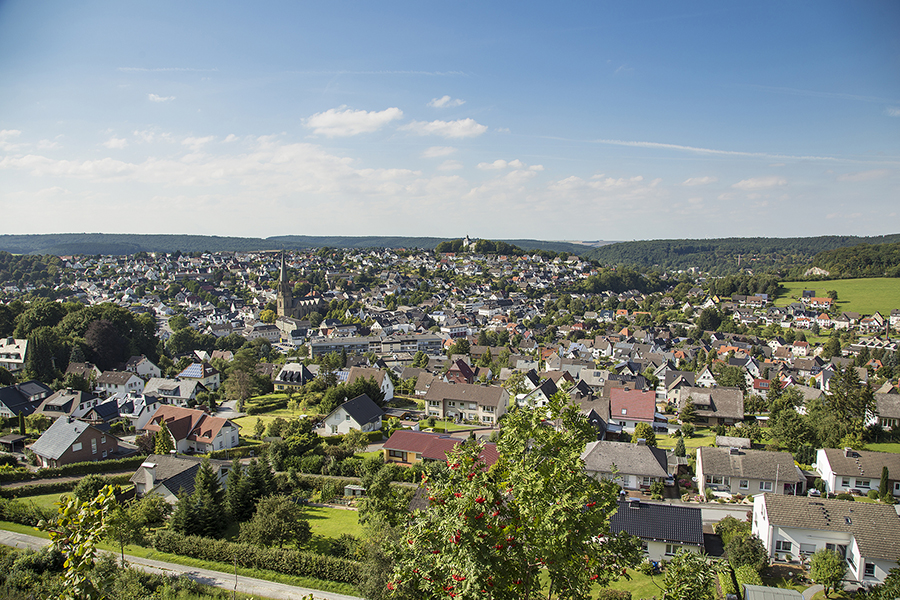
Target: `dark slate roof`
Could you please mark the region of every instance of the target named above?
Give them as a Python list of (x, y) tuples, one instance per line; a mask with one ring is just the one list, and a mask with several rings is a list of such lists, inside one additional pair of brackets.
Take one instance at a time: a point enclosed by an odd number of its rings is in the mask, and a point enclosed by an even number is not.
[(0, 402), (8, 408), (12, 414), (17, 414), (20, 412), (26, 416), (31, 415), (41, 403), (44, 398), (53, 392), (48, 386), (36, 381), (29, 381), (24, 383), (0, 388)]
[(763, 499), (770, 524), (780, 527), (851, 533), (856, 540), (862, 557), (879, 560), (896, 561), (900, 558), (900, 546), (895, 541), (900, 538), (900, 518), (892, 505), (812, 498), (764, 493)]
[(627, 532), (644, 540), (697, 546), (703, 549), (704, 545), (703, 527), (700, 508), (650, 503), (639, 501), (623, 501), (619, 500), (617, 512), (610, 518), (610, 533)]
[(796, 466), (790, 453), (759, 450), (737, 449), (733, 454), (730, 448), (699, 447), (698, 451), (698, 461), (702, 466), (703, 475), (721, 475), (736, 478), (742, 478), (766, 480), (775, 480), (792, 483), (805, 481), (805, 477)]
[(62, 417), (55, 420), (52, 424), (30, 448), (36, 454), (49, 459), (57, 459), (88, 429), (93, 427), (84, 422), (66, 417)]
[[(142, 464), (152, 463), (156, 465), (154, 485), (163, 485), (173, 493), (178, 494), (179, 490), (183, 490), (186, 495), (194, 492), (194, 480), (202, 462), (202, 458), (179, 455), (149, 455)], [(139, 468), (129, 480), (133, 483), (148, 483), (144, 476), (144, 469)], [(214, 468), (230, 465), (229, 461), (210, 460)]]
[(365, 393), (342, 404), (337, 410), (341, 408), (345, 410), (351, 417), (355, 421), (360, 425), (368, 423), (382, 417), (384, 414), (383, 410), (370, 398)]

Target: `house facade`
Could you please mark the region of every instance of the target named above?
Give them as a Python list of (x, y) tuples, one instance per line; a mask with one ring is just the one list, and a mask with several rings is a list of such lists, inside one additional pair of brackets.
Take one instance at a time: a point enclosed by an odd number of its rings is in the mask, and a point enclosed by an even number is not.
[(506, 411), (509, 403), (509, 394), (503, 387), (463, 384), (454, 384), (438, 381), (434, 381), (424, 396), (427, 415), (441, 419), (464, 420), (472, 421), (487, 425), (493, 426)]
[(177, 453), (203, 453), (236, 447), (240, 444), (239, 427), (230, 420), (209, 415), (203, 411), (162, 404), (144, 426), (143, 431), (155, 433), (161, 430), (161, 423), (165, 422)]
[(751, 495), (768, 492), (779, 494), (803, 494), (806, 480), (788, 452), (773, 452), (732, 447), (701, 447), (697, 449), (696, 462), (696, 470), (699, 489), (702, 495), (707, 487), (715, 491), (722, 491), (732, 494)]
[(324, 420), (324, 425), (327, 432), (331, 434), (347, 434), (352, 428), (365, 432), (378, 431), (382, 426), (383, 410), (371, 399), (367, 395), (363, 394), (351, 400), (346, 401), (331, 412)]
[(611, 479), (626, 489), (636, 490), (648, 489), (654, 481), (663, 481), (669, 477), (668, 466), (668, 458), (665, 450), (651, 447), (644, 444), (636, 443), (605, 441), (595, 441), (587, 444), (581, 457), (585, 464), (585, 472), (596, 479)]
[(827, 491), (831, 493), (840, 493), (855, 490), (865, 495), (870, 489), (879, 490), (882, 468), (888, 467), (888, 484), (889, 492), (896, 497), (900, 497), (900, 455), (891, 453), (854, 450), (850, 448), (839, 449), (825, 448), (817, 451), (815, 468), (824, 482)]
[(119, 458), (119, 441), (116, 437), (104, 432), (89, 424), (70, 417), (60, 417), (30, 446), (42, 467), (58, 467), (72, 463), (103, 460), (111, 458)]

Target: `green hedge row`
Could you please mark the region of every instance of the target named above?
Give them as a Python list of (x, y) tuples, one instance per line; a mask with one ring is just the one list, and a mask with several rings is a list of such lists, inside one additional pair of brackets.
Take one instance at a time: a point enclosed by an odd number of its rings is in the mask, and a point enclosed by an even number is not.
[(223, 459), (246, 458), (251, 456), (258, 457), (264, 456), (269, 446), (268, 442), (260, 444), (241, 446), (229, 449), (217, 450), (207, 454), (212, 459)]
[(599, 589), (599, 595), (595, 596), (595, 600), (631, 600), (632, 596), (631, 592), (626, 590), (620, 590), (607, 588)]
[(290, 575), (313, 577), (319, 579), (347, 583), (354, 585), (358, 583), (360, 575), (360, 564), (354, 561), (302, 551), (290, 549), (264, 548), (249, 544), (237, 543), (196, 536), (187, 536), (167, 530), (159, 530), (153, 538), (153, 547), (159, 551), (206, 560), (232, 564), (236, 560), (238, 565), (248, 568), (264, 569)]
[[(381, 442), (384, 438), (384, 432), (380, 430), (370, 432), (366, 432), (366, 436), (369, 443), (374, 443)], [(342, 434), (328, 436), (323, 438), (323, 440), (327, 445), (332, 446), (340, 445), (343, 441), (344, 435)]]
[(121, 459), (117, 459), (74, 463), (60, 467), (39, 469), (34, 472), (0, 472), (0, 483), (3, 483), (36, 479), (86, 475), (120, 470), (135, 469), (147, 458), (145, 454)]
[(244, 412), (249, 416), (253, 416), (287, 408), (288, 402), (286, 398), (269, 403), (263, 404), (256, 404), (245, 407)]
[(56, 516), (57, 512), (54, 508), (49, 508), (43, 509), (30, 502), (25, 502), (18, 499), (12, 499), (0, 498), (0, 520), (33, 527), (37, 525), (39, 521), (52, 519)]
[[(73, 490), (78, 485), (79, 480), (42, 484), (37, 484), (29, 485), (13, 488), (0, 488), (0, 498), (6, 498), (8, 499), (55, 493), (61, 493)], [(105, 483), (111, 485), (124, 485), (129, 483), (131, 475), (127, 474), (122, 474), (103, 478)]]

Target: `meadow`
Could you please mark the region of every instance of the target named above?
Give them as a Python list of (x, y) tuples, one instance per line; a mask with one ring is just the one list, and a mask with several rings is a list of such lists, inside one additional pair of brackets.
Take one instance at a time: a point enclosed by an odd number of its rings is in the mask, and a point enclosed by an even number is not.
[(801, 298), (803, 290), (815, 290), (817, 296), (824, 297), (830, 289), (838, 292), (837, 312), (850, 311), (862, 314), (872, 314), (877, 311), (886, 317), (890, 315), (891, 310), (900, 308), (900, 278), (864, 278), (826, 281), (782, 282), (783, 290), (775, 300), (775, 306), (785, 306)]

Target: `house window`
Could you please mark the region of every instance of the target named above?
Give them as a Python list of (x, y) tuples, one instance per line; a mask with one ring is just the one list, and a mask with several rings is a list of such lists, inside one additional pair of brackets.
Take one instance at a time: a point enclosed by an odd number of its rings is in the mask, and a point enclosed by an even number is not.
[(875, 564), (871, 563), (865, 563), (864, 570), (864, 574), (865, 576), (874, 577), (875, 575)]
[(643, 476), (645, 477), (642, 477), (642, 484), (640, 485), (649, 486), (651, 483), (651, 477), (647, 476)]
[(485, 422), (492, 422), (493, 420), (494, 419), (490, 416), (484, 415), (482, 417), (482, 421)]
[(91, 440), (92, 454), (96, 454), (97, 452), (97, 440), (96, 438), (92, 438)]
[(674, 556), (680, 548), (680, 546), (679, 545), (671, 544), (666, 544), (666, 548), (665, 553), (666, 556)]
[(346, 421), (349, 421), (351, 419), (350, 415), (346, 415), (345, 418)]
[(813, 555), (816, 551), (816, 544), (808, 544), (800, 543), (800, 555)]
[(773, 489), (773, 482), (769, 481), (760, 481), (759, 484), (759, 490), (762, 491), (772, 491)]
[(792, 549), (792, 543), (789, 541), (781, 540), (777, 540), (775, 546), (776, 552), (785, 552), (789, 553)]
[(841, 481), (842, 488), (843, 487), (851, 487), (851, 481), (849, 478), (843, 477)]
[(101, 444), (106, 444), (106, 436), (102, 436), (101, 439)]
[(222, 449), (223, 447), (223, 442), (220, 440), (218, 444), (219, 445), (219, 449)]
[(107, 458), (108, 453), (107, 452), (105, 449), (102, 453), (102, 456), (104, 459)]
[(407, 454), (403, 451), (395, 450), (389, 450), (389, 457), (394, 458), (398, 458), (405, 461), (406, 455)]
[(77, 452), (82, 450), (82, 444), (81, 442), (77, 442), (72, 445), (72, 450), (73, 452)]
[(745, 490), (749, 489), (749, 480), (745, 479), (743, 479), (739, 481), (739, 487), (740, 489)]
[(641, 549), (642, 553), (647, 554), (649, 550), (648, 547), (648, 542), (642, 540), (641, 543)]
[(235, 437), (233, 434), (231, 437), (231, 440), (232, 446), (235, 442)]
[(869, 488), (870, 486), (870, 480), (862, 479), (857, 479), (857, 486), (861, 488)]

